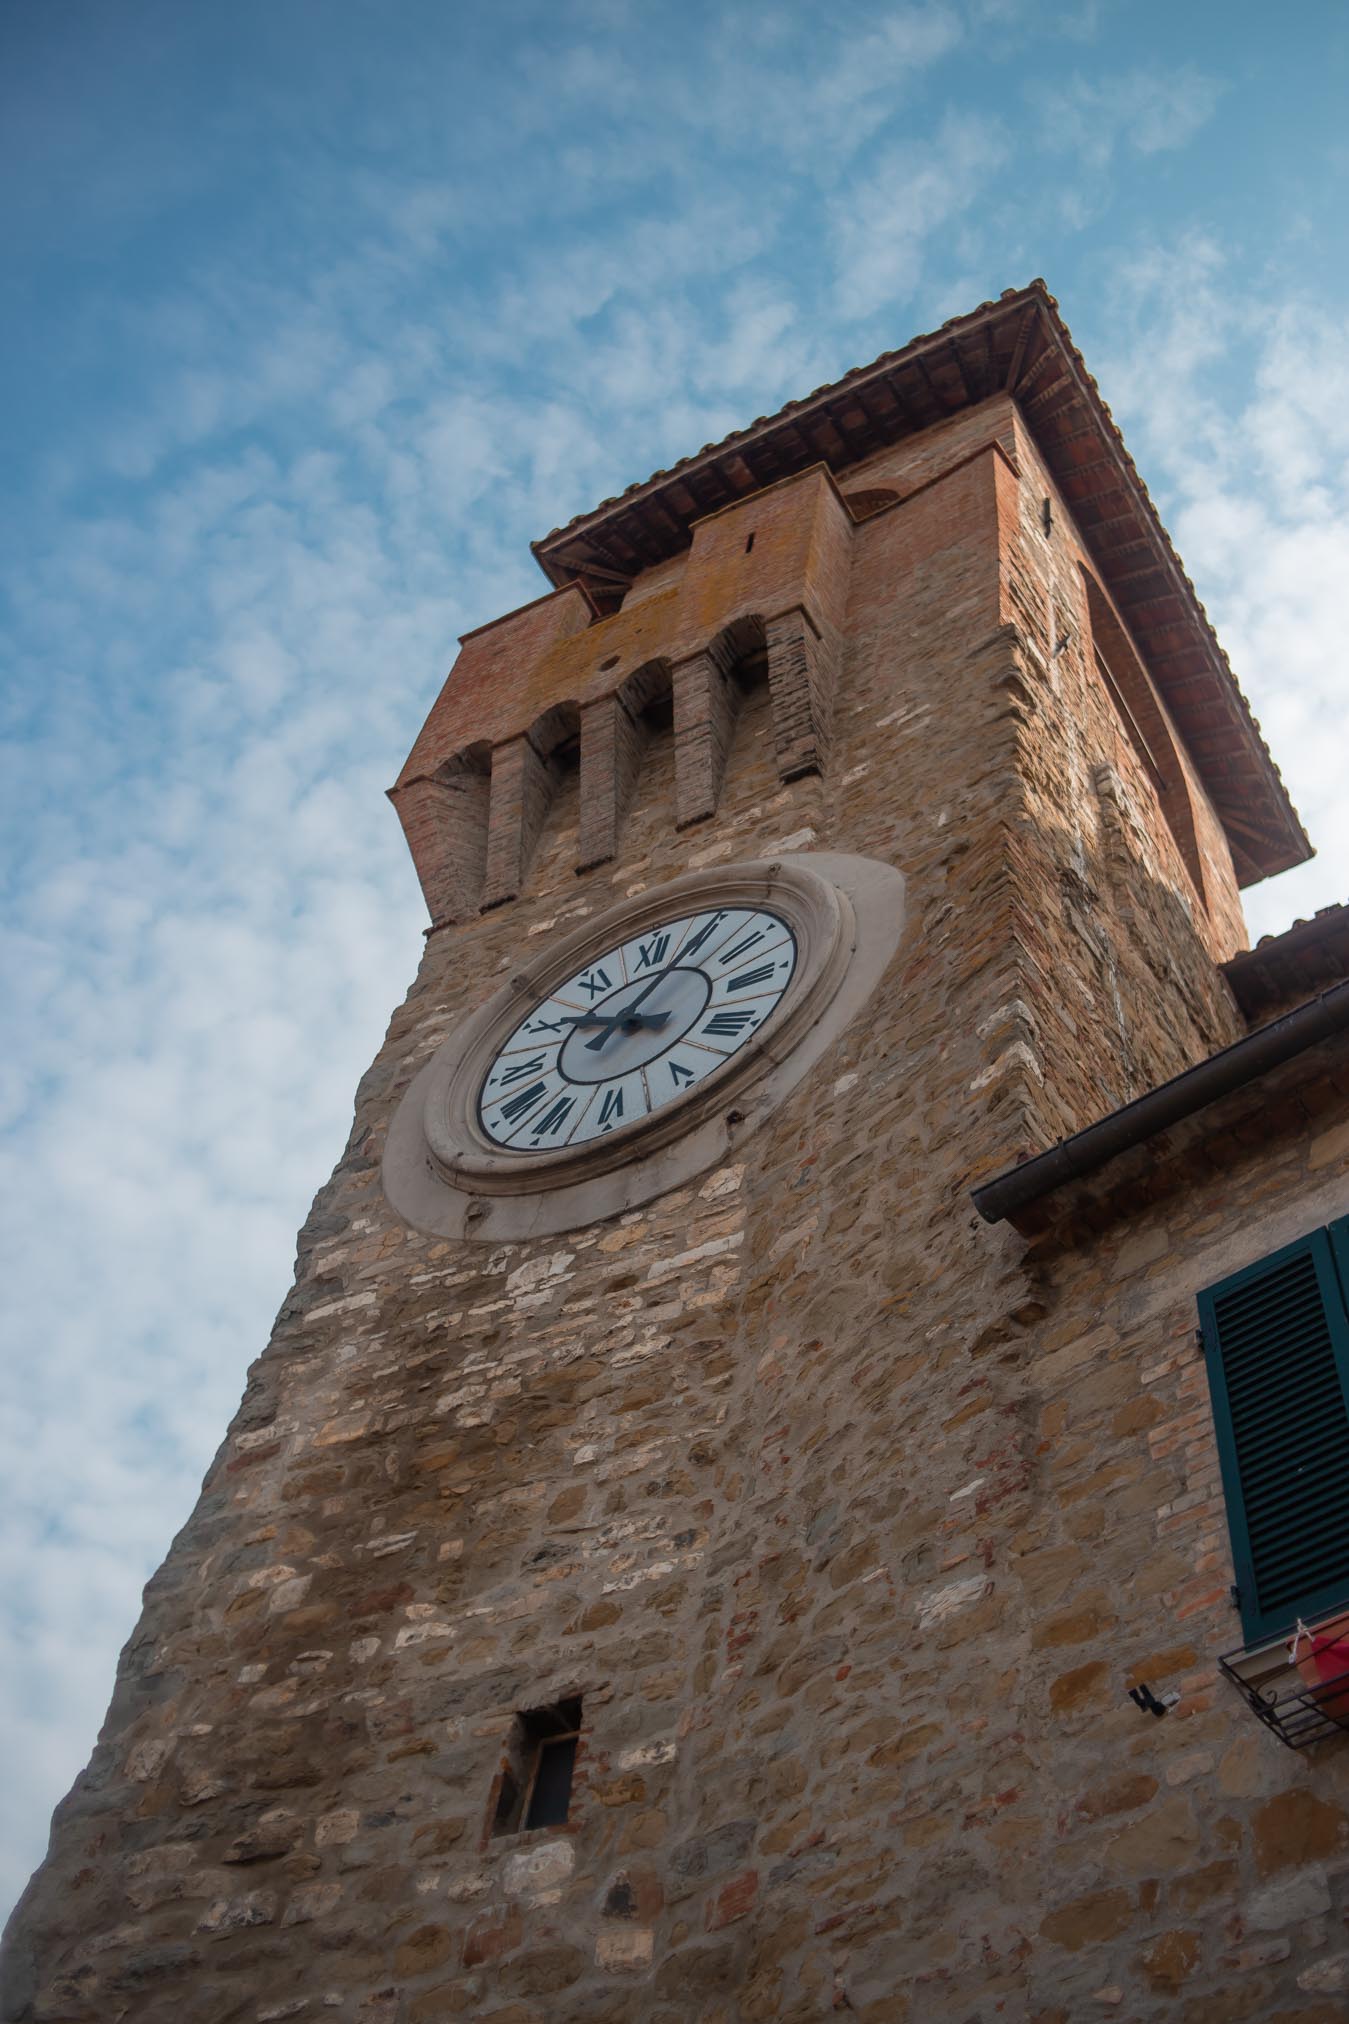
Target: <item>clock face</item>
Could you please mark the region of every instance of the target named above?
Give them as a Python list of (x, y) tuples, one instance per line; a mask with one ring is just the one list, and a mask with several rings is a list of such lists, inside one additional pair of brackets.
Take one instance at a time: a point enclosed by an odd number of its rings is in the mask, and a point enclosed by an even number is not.
[(682, 914), (644, 930), (586, 963), (521, 1020), (497, 1051), (478, 1096), (478, 1117), (484, 1132), (499, 1147), (532, 1155), (574, 1147), (650, 1116), (717, 1071), (764, 1027), (780, 1001), (797, 966), (797, 940), (785, 920), (765, 908), (735, 907)]

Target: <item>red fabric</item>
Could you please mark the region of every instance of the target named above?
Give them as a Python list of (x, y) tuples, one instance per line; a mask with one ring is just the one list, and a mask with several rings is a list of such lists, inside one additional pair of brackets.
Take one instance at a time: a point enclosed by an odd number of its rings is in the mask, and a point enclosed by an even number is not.
[[(1304, 1685), (1314, 1690), (1315, 1704), (1322, 1713), (1341, 1722), (1349, 1717), (1349, 1632), (1342, 1618), (1324, 1629), (1299, 1636), (1290, 1650)], [(1321, 1691), (1327, 1684), (1343, 1683), (1343, 1691), (1328, 1695)]]

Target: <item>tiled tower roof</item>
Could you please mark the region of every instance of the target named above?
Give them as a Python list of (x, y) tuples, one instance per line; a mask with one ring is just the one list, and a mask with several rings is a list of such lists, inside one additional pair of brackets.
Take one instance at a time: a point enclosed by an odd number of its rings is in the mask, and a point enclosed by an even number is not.
[(1309, 858), (1312, 849), (1218, 640), (1110, 414), (1043, 281), (1037, 279), (895, 350), (637, 484), (532, 544), (552, 583), (620, 584), (684, 548), (698, 519), (776, 480), (823, 461), (840, 475), (885, 447), (1005, 391), (1014, 395), (1105, 583), (1125, 618), (1225, 825), (1240, 881), (1245, 886)]

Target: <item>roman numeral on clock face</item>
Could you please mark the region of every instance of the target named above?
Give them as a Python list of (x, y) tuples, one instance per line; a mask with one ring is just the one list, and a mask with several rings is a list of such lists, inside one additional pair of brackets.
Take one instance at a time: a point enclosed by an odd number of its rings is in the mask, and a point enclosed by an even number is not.
[(568, 1096), (559, 1098), (530, 1128), (536, 1145), (542, 1137), (553, 1135), (560, 1130), (576, 1106), (577, 1098)]
[(514, 1123), (527, 1114), (532, 1107), (547, 1091), (547, 1084), (540, 1080), (528, 1088), (518, 1092), (502, 1104), (502, 1116)]
[(728, 965), (747, 953), (751, 948), (764, 939), (764, 930), (756, 929), (747, 935), (736, 940), (733, 946), (727, 951), (718, 955), (718, 963), (723, 966)]
[(721, 1037), (733, 1037), (757, 1023), (758, 1013), (749, 1010), (738, 1009), (734, 1010), (719, 1010), (706, 1020), (703, 1030), (705, 1034)]
[(726, 989), (732, 992), (750, 989), (772, 978), (777, 967), (776, 963), (767, 963), (727, 980)]
[(609, 1129), (622, 1118), (624, 1108), (622, 1088), (606, 1090), (602, 1100), (599, 1116), (599, 1123), (602, 1128)]
[(579, 987), (588, 992), (592, 999), (612, 988), (611, 981), (606, 971), (601, 966), (596, 966), (578, 979)]
[(670, 1059), (667, 1064), (671, 1078), (677, 1088), (691, 1083), (695, 1078), (695, 1070), (676, 1060)]
[(728, 918), (727, 912), (723, 910), (712, 915), (680, 951), (680, 959), (683, 963), (693, 956), (704, 946), (724, 920)]
[(670, 932), (663, 932), (646, 941), (639, 943), (639, 957), (636, 967), (638, 971), (655, 967), (664, 962), (672, 940)]
[(503, 1068), (500, 1077), (501, 1085), (507, 1086), (517, 1081), (523, 1076), (534, 1075), (540, 1072), (544, 1065), (545, 1056), (541, 1054)]

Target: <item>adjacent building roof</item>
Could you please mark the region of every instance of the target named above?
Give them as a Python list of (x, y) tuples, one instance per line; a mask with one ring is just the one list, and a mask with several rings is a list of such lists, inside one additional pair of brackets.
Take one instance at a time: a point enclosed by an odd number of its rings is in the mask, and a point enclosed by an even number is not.
[(972, 1191), (971, 1198), (980, 1215), (990, 1224), (1008, 1219), (1019, 1226), (1045, 1197), (1067, 1184), (1087, 1178), (1113, 1160), (1251, 1084), (1326, 1041), (1340, 1037), (1349, 1027), (1349, 982), (1340, 981), (1332, 987), (1045, 1151), (1008, 1169)]
[(1037, 280), (946, 324), (683, 460), (533, 543), (534, 554), (555, 586), (576, 580), (619, 585), (686, 547), (695, 520), (765, 485), (823, 460), (838, 474), (879, 451), (1001, 391), (1014, 395), (1060, 491), (1164, 698), (1224, 824), (1241, 884), (1247, 885), (1309, 858), (1312, 850), (1219, 643), (1111, 417), (1043, 281)]
[(1349, 905), (1337, 904), (1318, 910), (1311, 920), (1300, 920), (1277, 936), (1265, 936), (1255, 947), (1226, 962), (1223, 969), (1244, 1014), (1253, 1024), (1293, 1003), (1300, 1002), (1349, 977)]

